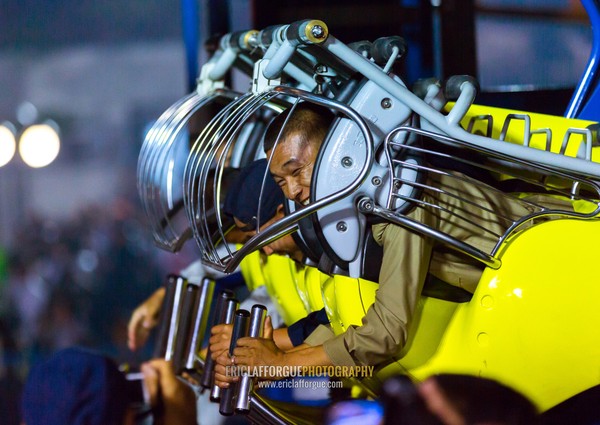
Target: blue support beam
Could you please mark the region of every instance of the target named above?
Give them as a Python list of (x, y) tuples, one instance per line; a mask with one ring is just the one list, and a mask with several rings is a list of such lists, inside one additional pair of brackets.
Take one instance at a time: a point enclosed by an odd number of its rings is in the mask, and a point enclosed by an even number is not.
[(599, 81), (600, 77), (599, 69), (600, 61), (600, 0), (583, 0), (581, 1), (587, 12), (591, 23), (593, 36), (591, 53), (585, 71), (579, 84), (576, 88), (573, 96), (567, 109), (565, 116), (569, 118), (577, 118), (595, 121), (600, 121), (600, 85)]
[(199, 33), (200, 29), (200, 11), (198, 5), (198, 0), (181, 0), (182, 26), (185, 49), (187, 76), (187, 91), (190, 92), (194, 90), (196, 86), (196, 80), (199, 74), (199, 53), (200, 37)]

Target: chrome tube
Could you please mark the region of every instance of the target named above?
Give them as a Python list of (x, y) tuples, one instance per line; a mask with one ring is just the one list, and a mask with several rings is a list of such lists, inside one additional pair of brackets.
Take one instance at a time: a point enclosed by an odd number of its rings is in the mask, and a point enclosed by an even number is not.
[[(239, 306), (239, 303), (237, 299), (229, 299), (226, 301), (225, 308), (223, 314), (223, 324), (232, 324), (234, 321), (235, 313)], [(210, 396), (210, 401), (216, 402), (220, 400), (222, 391), (220, 387), (214, 384), (213, 385)], [(211, 376), (214, 370), (214, 366), (211, 372)]]
[(190, 330), (192, 327), (193, 311), (197, 301), (199, 289), (199, 285), (189, 281), (183, 293), (179, 317), (177, 333), (175, 341), (172, 362), (176, 374), (181, 374), (185, 368), (185, 364), (187, 359), (187, 354), (190, 338), (191, 340)]
[[(246, 372), (243, 372), (237, 385), (237, 396), (235, 399), (235, 412), (245, 414), (249, 412), (250, 408), (250, 397), (253, 387), (253, 377)], [(252, 307), (250, 315), (250, 321), (248, 333), (249, 337), (257, 338), (262, 337), (264, 324), (267, 313), (266, 307), (259, 304), (257, 304)]]
[(165, 317), (166, 321), (167, 331), (165, 341), (164, 359), (170, 361), (173, 359), (180, 315), (182, 307), (182, 301), (184, 292), (187, 285), (187, 280), (180, 276), (171, 276), (168, 291), (171, 290), (173, 295), (169, 297), (172, 302), (171, 306), (168, 310), (168, 316)]
[[(250, 320), (250, 313), (246, 310), (240, 309), (235, 312), (235, 317), (233, 323), (233, 327), (229, 350), (229, 355), (233, 356), (234, 351), (237, 344), (238, 339), (247, 336)], [(234, 412), (234, 400), (237, 390), (237, 384), (233, 381), (228, 387), (223, 389), (221, 393), (219, 412), (225, 416), (231, 416)]]
[[(217, 300), (212, 320), (212, 326), (220, 324), (223, 322), (228, 300), (233, 299), (235, 295), (230, 291), (222, 291)], [(210, 349), (208, 349), (200, 384), (204, 388), (211, 388), (213, 379), (214, 363), (212, 359)]]
[(196, 369), (196, 365), (199, 360), (198, 355), (202, 347), (202, 342), (207, 330), (211, 303), (213, 296), (215, 286), (215, 282), (211, 279), (205, 278), (200, 285), (198, 294), (192, 315), (193, 315), (193, 324), (189, 341), (187, 356), (185, 367), (188, 371)]

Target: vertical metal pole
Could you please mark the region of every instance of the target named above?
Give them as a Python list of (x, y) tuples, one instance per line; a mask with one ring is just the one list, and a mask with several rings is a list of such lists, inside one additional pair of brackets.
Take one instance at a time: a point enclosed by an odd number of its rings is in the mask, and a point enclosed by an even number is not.
[(431, 0), (432, 12), (431, 21), (432, 27), (432, 48), (434, 77), (441, 79), (443, 78), (443, 45), (442, 34), (441, 11), (442, 0)]
[(592, 47), (588, 63), (579, 83), (569, 104), (565, 116), (568, 118), (576, 118), (594, 120), (596, 121), (600, 119), (600, 114), (597, 109), (600, 105), (600, 84), (598, 84), (599, 73), (598, 72), (600, 57), (600, 0), (580, 0), (585, 9), (589, 17), (592, 28)]
[[(229, 351), (230, 356), (232, 356), (238, 339), (246, 336), (248, 333), (250, 318), (250, 313), (246, 310), (240, 309), (235, 312), (235, 318), (233, 324), (232, 336)], [(221, 394), (219, 411), (222, 415), (227, 416), (234, 414), (234, 397), (237, 392), (237, 383), (231, 382), (228, 388), (223, 389)]]
[[(239, 306), (239, 302), (235, 299), (228, 299), (226, 305), (223, 316), (223, 322), (221, 323), (228, 324), (233, 324), (234, 320), (235, 313)], [(219, 401), (221, 397), (221, 388), (213, 383), (213, 387), (210, 396), (210, 400), (214, 402)], [(232, 338), (233, 341), (233, 335)]]
[[(244, 414), (248, 413), (250, 409), (250, 395), (252, 391), (253, 381), (251, 374), (243, 373), (237, 386), (237, 396), (235, 399), (235, 412)], [(259, 304), (257, 304), (252, 307), (250, 317), (250, 322), (247, 336), (257, 338), (262, 337), (264, 324), (267, 312), (266, 307)]]
[(213, 280), (206, 278), (201, 283), (199, 292), (193, 314), (193, 326), (191, 330), (191, 335), (185, 367), (189, 370), (194, 370), (196, 367), (198, 354), (202, 347), (202, 342), (208, 327), (208, 319), (210, 310), (210, 306), (213, 295), (215, 284)]
[(187, 353), (189, 342), (191, 338), (190, 334), (190, 330), (193, 326), (193, 311), (198, 298), (199, 289), (199, 285), (189, 281), (182, 295), (181, 308), (179, 316), (177, 333), (174, 346), (172, 360), (173, 366), (176, 374), (182, 373), (185, 368), (187, 357)]
[(198, 0), (181, 0), (182, 18), (182, 27), (185, 49), (187, 74), (186, 78), (187, 84), (187, 92), (193, 91), (196, 86), (196, 80), (199, 74), (199, 47), (200, 43), (199, 36), (199, 15)]
[[(233, 292), (229, 291), (222, 291), (217, 299), (217, 300), (212, 319), (212, 326), (223, 323), (228, 301), (234, 298)], [(207, 355), (202, 376), (200, 381), (200, 385), (205, 388), (211, 388), (212, 384), (213, 376), (212, 376), (215, 364), (212, 359), (210, 350), (207, 350)]]
[(166, 292), (161, 311), (161, 318), (159, 324), (158, 334), (154, 353), (154, 357), (161, 358), (168, 360), (172, 360), (177, 329), (181, 305), (181, 300), (187, 283), (185, 279), (176, 275), (170, 275), (167, 277)]

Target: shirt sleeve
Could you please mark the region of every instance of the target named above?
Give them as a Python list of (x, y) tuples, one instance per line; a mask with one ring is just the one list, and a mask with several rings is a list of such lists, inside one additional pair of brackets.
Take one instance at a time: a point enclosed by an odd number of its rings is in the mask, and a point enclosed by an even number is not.
[(287, 330), (290, 339), (294, 347), (301, 345), (319, 325), (328, 325), (329, 321), (324, 308), (323, 309), (310, 313), (309, 315), (289, 326)]
[(329, 326), (323, 325), (319, 325), (302, 343), (312, 346), (318, 346), (323, 345), (325, 341), (329, 340), (335, 337), (335, 335)]
[[(376, 365), (388, 359), (401, 350), (407, 340), (407, 331), (418, 301), (427, 273), (432, 250), (432, 243), (430, 239), (399, 226), (385, 223), (373, 226), (373, 233), (377, 242), (381, 244), (384, 252), (380, 275), (380, 280), (374, 304), (370, 307), (362, 321), (362, 325), (349, 327), (344, 334), (339, 335), (323, 344), (324, 349), (334, 365)], [(422, 215), (421, 209), (417, 208), (416, 215)], [(420, 221), (424, 217), (411, 217)]]

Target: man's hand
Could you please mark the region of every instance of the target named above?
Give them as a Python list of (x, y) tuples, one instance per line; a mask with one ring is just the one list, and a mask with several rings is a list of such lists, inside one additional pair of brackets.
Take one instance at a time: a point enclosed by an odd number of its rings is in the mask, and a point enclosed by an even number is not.
[[(285, 356), (285, 352), (278, 348), (273, 339), (273, 330), (270, 316), (267, 316), (264, 327), (263, 338), (254, 338), (246, 337), (238, 339), (232, 358), (236, 366), (247, 367), (251, 369), (257, 366), (281, 366), (286, 365)], [(286, 376), (269, 375), (259, 376), (264, 379), (281, 379)], [(265, 368), (266, 371), (273, 368)]]
[[(233, 367), (242, 366), (264, 366), (281, 365), (285, 364), (284, 357), (284, 352), (277, 347), (273, 339), (273, 331), (270, 316), (266, 317), (264, 329), (264, 338), (255, 338), (245, 337), (238, 340), (233, 356), (229, 355), (228, 348), (215, 356), (214, 358), (216, 362), (214, 373), (215, 384), (222, 388), (228, 388), (231, 382), (235, 382), (239, 380), (238, 373), (234, 374), (230, 373)], [(281, 379), (285, 376), (265, 376), (259, 377), (265, 379)]]
[[(282, 379), (287, 377), (280, 375), (269, 375), (269, 373), (283, 370), (280, 366), (294, 366), (298, 367), (309, 366), (329, 366), (334, 365), (322, 346), (312, 346), (304, 344), (287, 351), (280, 350), (273, 340), (273, 330), (270, 317), (266, 317), (264, 329), (264, 337), (260, 338), (245, 337), (238, 340), (232, 357), (226, 349), (216, 360), (215, 373), (215, 383), (222, 388), (228, 388), (230, 383), (238, 380), (239, 373), (230, 373), (233, 366), (246, 367), (253, 375), (263, 379)], [(257, 366), (267, 366), (262, 368), (252, 369)], [(268, 366), (275, 366), (274, 368)]]
[(230, 324), (221, 324), (212, 327), (211, 332), (211, 336), (209, 340), (209, 347), (211, 356), (215, 361), (225, 352), (229, 350), (233, 326)]
[(196, 398), (192, 389), (176, 377), (171, 363), (163, 359), (155, 359), (141, 365), (141, 370), (144, 376), (144, 383), (147, 389), (154, 415), (155, 424), (160, 425), (168, 425), (172, 424), (187, 425), (196, 425)]
[(152, 295), (134, 310), (130, 319), (128, 326), (128, 346), (133, 352), (144, 345), (148, 338), (151, 330), (158, 324), (160, 313), (165, 295), (165, 288), (161, 287), (155, 291)]
[(237, 381), (238, 377), (234, 377), (227, 373), (229, 367), (233, 366), (229, 352), (230, 345), (233, 327), (231, 324), (222, 324), (214, 326), (211, 330), (211, 337), (209, 340), (211, 356), (215, 362), (214, 373), (214, 380), (215, 384), (222, 388), (227, 388), (231, 382)]
[(228, 351), (225, 351), (215, 359), (214, 376), (214, 384), (222, 388), (228, 388), (232, 382), (236, 382), (240, 379), (230, 372), (231, 368), (235, 366), (232, 359), (229, 355)]

